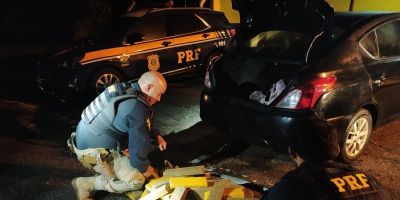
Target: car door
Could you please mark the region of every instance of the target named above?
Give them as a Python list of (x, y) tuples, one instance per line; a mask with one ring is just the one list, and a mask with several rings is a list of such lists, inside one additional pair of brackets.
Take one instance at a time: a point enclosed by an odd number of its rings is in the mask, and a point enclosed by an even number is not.
[(202, 32), (210, 27), (198, 17), (194, 14), (188, 13), (172, 13), (167, 15), (167, 34), (172, 38), (172, 42), (173, 50), (171, 51), (173, 60), (174, 70), (171, 70), (170, 73), (176, 73), (188, 71), (194, 69), (199, 66), (200, 57), (203, 53), (201, 47), (196, 47), (195, 45), (202, 42), (206, 39)]
[(166, 22), (165, 18), (163, 14), (156, 14), (152, 15), (146, 16), (139, 20), (129, 32), (127, 38), (130, 35), (134, 35), (134, 37), (142, 36), (142, 38), (138, 41), (131, 44), (127, 47), (127, 54), (129, 57), (129, 74), (133, 76), (129, 78), (136, 78), (146, 71), (151, 70), (156, 70), (162, 73), (170, 70), (171, 63), (169, 46), (171, 42), (167, 36), (166, 29)]
[(377, 28), (364, 37), (359, 43), (374, 60), (366, 64), (366, 66), (371, 78), (374, 96), (378, 103), (380, 118), (384, 120), (392, 118), (400, 113), (400, 35), (400, 21), (396, 20), (387, 23)]

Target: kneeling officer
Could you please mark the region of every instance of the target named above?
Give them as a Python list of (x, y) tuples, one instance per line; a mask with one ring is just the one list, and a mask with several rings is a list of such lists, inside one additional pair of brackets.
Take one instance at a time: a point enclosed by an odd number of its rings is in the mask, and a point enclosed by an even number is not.
[(143, 74), (137, 82), (133, 83), (118, 83), (110, 86), (87, 106), (83, 112), (75, 134), (73, 132), (67, 144), (76, 155), (78, 159), (84, 166), (97, 172), (98, 176), (88, 177), (80, 177), (72, 179), (72, 185), (76, 193), (78, 199), (89, 199), (92, 191), (103, 190), (113, 193), (120, 193), (134, 190), (138, 190), (142, 188), (146, 177), (152, 176), (155, 172), (147, 157), (151, 149), (151, 136), (158, 142), (159, 150), (164, 150), (167, 144), (158, 131), (151, 128), (152, 116), (151, 104), (152, 105), (159, 101), (166, 90), (167, 86), (166, 79), (158, 72), (154, 71), (150, 71)]
[(275, 185), (271, 189), (261, 200), (311, 200), (330, 200), (339, 199), (356, 200), (360, 199), (369, 200), (367, 199), (385, 200), (389, 198), (378, 181), (373, 177), (347, 164), (337, 162), (333, 161), (338, 155), (340, 149), (338, 143), (338, 136), (337, 131), (327, 124), (326, 122), (319, 119), (308, 119), (310, 120), (299, 121), (289, 128), (288, 134), (290, 139), (289, 152), (291, 156), (297, 165), (297, 168), (289, 172)]

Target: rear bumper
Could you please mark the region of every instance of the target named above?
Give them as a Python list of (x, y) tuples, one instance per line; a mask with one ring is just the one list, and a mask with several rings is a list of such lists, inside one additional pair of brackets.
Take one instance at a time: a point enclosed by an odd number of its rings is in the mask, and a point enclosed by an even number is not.
[[(203, 89), (201, 96), (200, 107), (200, 113), (201, 119), (215, 126), (223, 131), (245, 140), (253, 144), (273, 147), (276, 151), (287, 152), (288, 136), (287, 131), (289, 126), (290, 126), (299, 120), (320, 118), (316, 112), (308, 110), (298, 110), (294, 111), (285, 109), (272, 108), (267, 106), (264, 106), (256, 102), (248, 101), (236, 98), (219, 98), (212, 92)], [(348, 121), (347, 117), (336, 117), (328, 122), (343, 131), (343, 126), (347, 125)]]

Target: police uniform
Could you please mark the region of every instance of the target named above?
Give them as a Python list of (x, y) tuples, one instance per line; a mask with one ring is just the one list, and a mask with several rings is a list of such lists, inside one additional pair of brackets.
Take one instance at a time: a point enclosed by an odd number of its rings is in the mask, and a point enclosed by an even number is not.
[(274, 200), (277, 199), (283, 200), (287, 199), (294, 200), (302, 200), (341, 199), (355, 200), (362, 199), (366, 200), (377, 199), (388, 199), (379, 182), (374, 178), (346, 164), (334, 162), (329, 162), (315, 163), (306, 161), (300, 165), (300, 167), (288, 173), (275, 185), (271, 189), (262, 199)]
[[(152, 131), (151, 127), (152, 115), (152, 111), (146, 100), (142, 96), (141, 89), (137, 83), (117, 83), (109, 87), (87, 106), (82, 113), (80, 121), (77, 128), (76, 133), (73, 133), (68, 143), (84, 166), (88, 167), (100, 174), (96, 179), (95, 185), (96, 190), (105, 190), (111, 192), (122, 192), (140, 189), (143, 185), (145, 179), (143, 175), (150, 163), (147, 157), (152, 147), (150, 139), (152, 136), (156, 137), (156, 130)], [(120, 152), (125, 149), (129, 149), (129, 157), (121, 155)]]

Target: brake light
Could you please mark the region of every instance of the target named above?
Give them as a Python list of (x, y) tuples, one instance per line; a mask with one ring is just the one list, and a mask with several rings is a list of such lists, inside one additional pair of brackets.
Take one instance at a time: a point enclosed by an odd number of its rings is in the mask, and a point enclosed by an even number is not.
[(229, 32), (232, 38), (233, 37), (236, 35), (236, 30), (234, 29), (229, 29)]
[(297, 87), (290, 91), (276, 106), (277, 107), (292, 109), (308, 109), (313, 108), (318, 100), (321, 96), (323, 94), (333, 87), (336, 82), (336, 76), (328, 76), (326, 77), (320, 77), (300, 86)]

